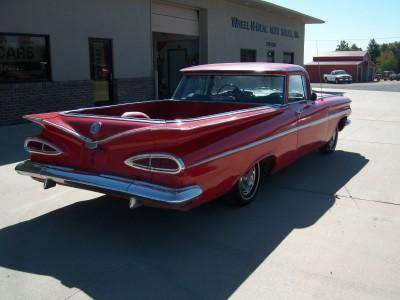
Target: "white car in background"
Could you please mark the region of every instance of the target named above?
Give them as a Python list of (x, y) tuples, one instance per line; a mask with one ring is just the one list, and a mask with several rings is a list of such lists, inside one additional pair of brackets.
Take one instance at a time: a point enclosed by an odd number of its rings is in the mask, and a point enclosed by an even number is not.
[(323, 78), (325, 82), (344, 83), (351, 83), (352, 81), (352, 76), (345, 71), (343, 70), (334, 70), (329, 74), (325, 74), (324, 73)]

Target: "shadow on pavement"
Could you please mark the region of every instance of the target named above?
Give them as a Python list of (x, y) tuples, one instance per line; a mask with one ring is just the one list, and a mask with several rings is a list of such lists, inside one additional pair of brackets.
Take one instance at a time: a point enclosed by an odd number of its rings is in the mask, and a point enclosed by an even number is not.
[[(106, 196), (74, 204), (30, 220), (0, 230), (0, 266), (20, 271), (51, 276), (59, 280), (66, 286), (79, 288), (95, 299), (125, 299), (131, 297), (142, 299), (154, 298), (167, 299), (217, 299), (229, 297), (243, 282), (295, 228), (303, 228), (313, 225), (335, 202), (334, 194), (367, 164), (368, 160), (358, 154), (339, 151), (331, 156), (310, 155), (265, 182), (256, 200), (252, 205), (239, 209), (228, 208), (217, 201), (186, 213), (144, 208), (129, 212), (126, 201), (114, 200)], [(305, 189), (303, 183), (310, 183), (318, 192), (303, 192), (279, 187), (292, 185)]]
[(23, 125), (4, 126), (0, 126), (0, 166), (9, 164), (21, 161), (30, 158), (28, 154), (24, 149), (24, 142), (27, 137), (32, 136), (36, 136), (40, 132), (41, 128), (34, 124), (21, 124)]

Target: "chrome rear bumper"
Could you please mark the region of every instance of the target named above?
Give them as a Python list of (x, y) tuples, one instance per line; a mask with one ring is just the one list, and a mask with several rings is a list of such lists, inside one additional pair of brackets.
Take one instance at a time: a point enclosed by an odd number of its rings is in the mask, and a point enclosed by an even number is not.
[(46, 186), (51, 186), (50, 182), (99, 192), (107, 194), (111, 194), (127, 198), (135, 198), (144, 205), (159, 207), (182, 209), (188, 206), (202, 194), (202, 189), (198, 186), (192, 186), (184, 188), (175, 189), (135, 180), (105, 175), (98, 175), (76, 171), (72, 169), (35, 163), (28, 160), (17, 165), (15, 169), (17, 173), (33, 177), (33, 178), (44, 182)]

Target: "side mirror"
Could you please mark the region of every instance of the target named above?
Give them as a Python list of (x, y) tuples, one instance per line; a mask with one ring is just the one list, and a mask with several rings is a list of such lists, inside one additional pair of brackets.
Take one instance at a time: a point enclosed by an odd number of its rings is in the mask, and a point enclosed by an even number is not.
[(311, 96), (311, 101), (315, 102), (317, 99), (318, 98), (316, 93), (312, 93)]

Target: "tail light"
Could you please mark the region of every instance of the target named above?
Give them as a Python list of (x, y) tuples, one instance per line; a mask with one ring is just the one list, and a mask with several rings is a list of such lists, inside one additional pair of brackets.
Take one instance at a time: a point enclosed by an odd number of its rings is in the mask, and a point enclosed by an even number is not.
[(144, 154), (129, 158), (125, 160), (125, 164), (131, 167), (138, 169), (152, 172), (172, 174), (177, 174), (182, 172), (185, 167), (183, 161), (180, 159), (168, 154)]
[(39, 138), (27, 138), (25, 141), (24, 147), (26, 151), (32, 154), (39, 154), (46, 155), (55, 156), (63, 154), (63, 151), (58, 147), (51, 143)]

